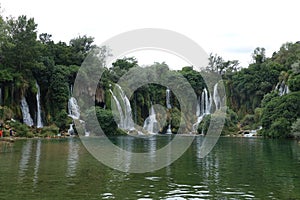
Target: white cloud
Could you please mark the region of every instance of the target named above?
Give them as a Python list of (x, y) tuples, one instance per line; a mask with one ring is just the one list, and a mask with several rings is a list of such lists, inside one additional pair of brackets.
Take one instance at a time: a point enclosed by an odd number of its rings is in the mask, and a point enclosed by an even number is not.
[[(298, 24), (298, 10), (297, 1), (290, 0), (280, 1), (266, 1), (254, 0), (250, 1), (230, 0), (192, 0), (188, 1), (164, 0), (154, 0), (150, 1), (132, 0), (123, 1), (113, 0), (101, 1), (97, 0), (75, 1), (68, 1), (56, 0), (48, 1), (28, 0), (24, 1), (12, 0), (2, 0), (1, 6), (5, 11), (5, 15), (17, 16), (23, 14), (35, 18), (40, 33), (45, 32), (52, 34), (55, 41), (61, 40), (67, 42), (76, 36), (84, 34), (95, 37), (96, 42), (99, 44), (117, 34), (134, 29), (143, 28), (161, 28), (173, 30), (183, 34), (189, 37), (203, 47), (208, 53), (213, 52), (218, 54), (227, 59), (240, 59), (244, 66), (251, 60), (251, 54), (255, 47), (265, 47), (269, 57), (274, 51), (278, 50), (281, 45), (288, 41), (294, 42), (299, 40), (300, 30), (297, 28)], [(239, 49), (243, 51), (238, 52)]]

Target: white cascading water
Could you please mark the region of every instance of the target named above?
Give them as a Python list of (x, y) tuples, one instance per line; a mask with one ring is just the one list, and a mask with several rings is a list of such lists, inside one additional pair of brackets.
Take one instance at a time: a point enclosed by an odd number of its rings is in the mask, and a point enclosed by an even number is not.
[(33, 126), (33, 120), (31, 116), (29, 111), (29, 107), (25, 97), (22, 97), (21, 102), (21, 108), (23, 119), (23, 123), (24, 123), (29, 126)]
[(170, 125), (169, 123), (168, 128), (166, 132), (166, 134), (172, 134), (171, 127), (171, 123)]
[[(210, 95), (210, 98), (206, 88), (204, 88), (201, 94), (202, 95), (198, 97), (197, 107), (196, 109), (197, 121), (194, 125), (193, 123), (193, 131), (196, 132), (197, 130), (198, 125), (200, 124), (203, 119), (205, 115), (207, 115), (211, 113), (211, 109), (212, 101), (211, 102), (212, 97)], [(213, 100), (217, 110), (221, 108), (221, 99), (218, 92), (218, 83), (217, 83), (214, 85)]]
[(128, 130), (133, 130), (134, 128), (134, 123), (132, 117), (132, 110), (131, 105), (129, 100), (122, 89), (117, 83), (116, 85), (118, 88), (120, 92), (121, 96), (124, 106), (124, 128)]
[(79, 119), (80, 115), (80, 109), (77, 102), (76, 98), (72, 97), (70, 97), (68, 104), (68, 108), (69, 116), (74, 119)]
[(289, 93), (290, 91), (288, 85), (285, 84), (285, 81), (281, 81), (283, 82), (279, 82), (276, 87), (275, 90), (278, 90), (280, 96), (282, 96)]
[[(167, 86), (166, 93), (166, 103), (167, 109), (171, 109), (172, 107), (170, 101), (170, 90)], [(172, 134), (170, 121), (168, 127), (166, 134)]]
[(219, 110), (221, 107), (221, 99), (218, 92), (218, 84), (217, 82), (214, 86), (214, 90), (213, 97), (216, 109), (217, 110)]
[(170, 91), (168, 87), (166, 90), (166, 103), (167, 109), (171, 109), (172, 107), (170, 101)]
[(121, 128), (124, 123), (124, 117), (122, 108), (119, 101), (115, 95), (114, 94), (112, 90), (111, 89), (109, 90), (112, 95), (113, 98), (116, 104), (117, 108), (120, 118), (119, 120), (121, 121), (118, 123), (119, 128), (120, 127)]
[[(117, 84), (116, 83), (116, 87), (115, 92), (118, 94), (114, 94), (114, 93), (111, 89), (110, 91), (115, 102), (117, 107), (120, 118), (120, 120), (118, 124), (118, 127), (126, 130), (134, 130), (134, 123), (132, 117), (132, 111), (129, 99), (127, 97), (121, 87)], [(118, 98), (119, 97), (121, 98)]]
[(70, 124), (70, 126), (68, 130), (68, 134), (71, 135), (75, 134), (74, 133), (73, 124)]
[(153, 134), (157, 134), (158, 132), (158, 123), (156, 119), (156, 114), (153, 106), (151, 106), (149, 113), (149, 118), (148, 116), (144, 122), (143, 129), (147, 130), (149, 133)]
[(197, 117), (197, 121), (194, 125), (193, 123), (193, 131), (195, 132), (199, 124), (202, 120), (205, 115), (210, 114), (211, 104), (210, 98), (208, 96), (208, 92), (206, 88), (204, 88), (201, 94), (202, 95), (198, 97), (196, 113)]
[(196, 116), (200, 116), (200, 110), (201, 110), (200, 106), (201, 102), (201, 98), (198, 96), (197, 100), (196, 111)]
[(37, 104), (37, 128), (42, 128), (43, 126), (43, 124), (41, 114), (40, 98), (40, 88), (37, 82), (36, 81), (37, 92), (36, 96)]
[(203, 104), (202, 115), (205, 114), (210, 114), (211, 106), (211, 102), (209, 101), (208, 92), (206, 88), (205, 87), (202, 93), (202, 100)]
[[(85, 134), (85, 136), (89, 136), (91, 134), (86, 130), (85, 125), (85, 121), (81, 120), (78, 119), (80, 119), (80, 108), (75, 97), (72, 96), (73, 91), (73, 87), (71, 85), (70, 90), (70, 94), (71, 96), (68, 102), (68, 115), (74, 120), (78, 120), (84, 128)], [(70, 126), (68, 130), (69, 135), (73, 135), (75, 133), (74, 128), (73, 129), (74, 124), (70, 124)]]

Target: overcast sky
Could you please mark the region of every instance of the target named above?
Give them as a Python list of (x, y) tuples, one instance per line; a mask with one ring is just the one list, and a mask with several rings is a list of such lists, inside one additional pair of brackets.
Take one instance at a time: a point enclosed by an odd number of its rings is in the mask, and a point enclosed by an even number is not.
[[(39, 33), (47, 33), (52, 34), (55, 41), (67, 41), (80, 35), (94, 36), (97, 45), (112, 37), (126, 31), (141, 28), (160, 28), (172, 30), (185, 35), (196, 42), (208, 53), (212, 52), (217, 54), (228, 60), (239, 59), (244, 67), (251, 61), (251, 54), (257, 46), (266, 48), (267, 56), (271, 56), (273, 52), (278, 50), (283, 43), (288, 42), (295, 42), (300, 40), (299, 15), (299, 6), (296, 0), (275, 1), (259, 0), (187, 0), (183, 1), (169, 0), (87, 0), (83, 1), (51, 0), (46, 1), (36, 0), (1, 0), (1, 6), (3, 11), (2, 15), (6, 16), (11, 15), (15, 17), (24, 14), (30, 17), (34, 17), (37, 24)], [(181, 61), (164, 54), (154, 53), (149, 54), (138, 53), (137, 56), (140, 64), (150, 64), (154, 61), (162, 62), (163, 61), (170, 65), (178, 65)]]

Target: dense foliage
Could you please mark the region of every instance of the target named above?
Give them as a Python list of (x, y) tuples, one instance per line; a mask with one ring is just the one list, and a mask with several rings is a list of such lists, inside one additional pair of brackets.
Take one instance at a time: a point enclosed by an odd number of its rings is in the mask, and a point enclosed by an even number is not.
[[(223, 78), (225, 85), (228, 109), (223, 134), (234, 134), (241, 130), (262, 128), (259, 133), (267, 137), (295, 137), (299, 135), (300, 102), (300, 42), (285, 44), (269, 58), (265, 57), (265, 48), (256, 48), (252, 54), (253, 62), (247, 67), (241, 68), (237, 60), (225, 61), (221, 56), (210, 54), (209, 63), (205, 71), (200, 73), (191, 67), (185, 67), (177, 71), (171, 71), (166, 63), (155, 63), (151, 66), (144, 68), (139, 66), (138, 61), (134, 58), (125, 58), (116, 60), (111, 67), (104, 70), (102, 77), (98, 84), (96, 94), (91, 94), (87, 88), (81, 88), (80, 93), (86, 96), (95, 95), (96, 115), (104, 131), (110, 134), (121, 134), (111, 112), (112, 99), (110, 90), (125, 77), (129, 80), (133, 80), (141, 86), (128, 96), (132, 107), (132, 114), (134, 122), (141, 126), (149, 115), (149, 110), (152, 105), (166, 105), (166, 87), (161, 84), (141, 84), (146, 80), (156, 79), (162, 81), (186, 79), (190, 85), (180, 84), (170, 86), (176, 88), (184, 88), (191, 86), (199, 98), (205, 87), (209, 88), (202, 77), (203, 73), (213, 72), (220, 74)], [(48, 135), (67, 130), (72, 120), (68, 115), (68, 101), (72, 94), (72, 87), (81, 64), (91, 50), (95, 49), (93, 38), (84, 35), (70, 40), (68, 44), (62, 41), (54, 42), (51, 38), (51, 34), (45, 33), (38, 34), (35, 19), (24, 16), (6, 18), (0, 17), (0, 115), (1, 123), (12, 118), (18, 121), (12, 124), (21, 136), (30, 135), (28, 127), (19, 122), (23, 120), (20, 106), (21, 98), (25, 97), (29, 105), (31, 115), (35, 120), (37, 116), (36, 99), (37, 90), (36, 83), (40, 86), (42, 115), (43, 123), (48, 126), (38, 134)], [(182, 116), (178, 97), (171, 90), (171, 99), (172, 109), (167, 110), (164, 116), (157, 116), (171, 123), (174, 132), (178, 131), (180, 122), (183, 118), (187, 121), (196, 120), (191, 116)], [(198, 128), (198, 133), (206, 133), (211, 116), (206, 115)], [(100, 51), (104, 59), (111, 54), (108, 47), (101, 47)], [(89, 109), (83, 117), (87, 122), (94, 107)], [(167, 128), (168, 122), (159, 127), (163, 133)], [(154, 71), (157, 77), (148, 76)], [(191, 130), (193, 124), (186, 124)], [(90, 124), (88, 128), (92, 129), (94, 125)], [(127, 82), (128, 87), (133, 83)], [(136, 72), (140, 76), (133, 76)]]

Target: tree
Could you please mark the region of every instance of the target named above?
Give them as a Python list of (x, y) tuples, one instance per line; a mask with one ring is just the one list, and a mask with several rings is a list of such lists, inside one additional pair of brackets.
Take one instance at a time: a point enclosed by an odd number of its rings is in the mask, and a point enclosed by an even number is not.
[(239, 67), (239, 62), (238, 60), (234, 60), (230, 61), (231, 60), (225, 61), (220, 55), (219, 57), (216, 53), (214, 56), (211, 52), (208, 59), (209, 59), (208, 67), (207, 65), (206, 70), (211, 72), (215, 72), (219, 74), (223, 74), (226, 72), (234, 72), (238, 71)]
[(265, 52), (265, 48), (257, 47), (254, 51), (252, 55), (252, 60), (253, 58), (254, 63), (259, 64), (263, 63), (264, 61), (265, 63), (266, 57)]
[(292, 124), (300, 117), (300, 106), (299, 102), (300, 96), (300, 92), (293, 92), (286, 95), (269, 98), (272, 96), (268, 96), (264, 99), (262, 116), (261, 120), (263, 129), (262, 132), (264, 136), (277, 138), (278, 137), (291, 137)]
[(181, 71), (179, 71), (187, 80), (190, 83), (197, 95), (201, 95), (203, 89), (207, 87), (205, 83), (203, 78), (200, 73), (192, 69), (194, 68), (191, 67), (183, 67)]
[(40, 38), (41, 43), (47, 45), (45, 44), (53, 43), (53, 41), (51, 39), (52, 35), (47, 33), (43, 33), (39, 35), (39, 40)]
[(127, 58), (127, 57), (122, 58), (124, 59), (118, 59), (113, 63), (112, 64), (112, 68), (110, 68), (110, 72), (111, 76), (110, 78), (111, 78), (113, 82), (117, 82), (120, 78), (121, 77), (129, 70), (134, 67), (137, 67), (138, 65), (138, 63), (136, 59), (132, 57)]
[(297, 138), (300, 138), (300, 118), (298, 118), (297, 121), (294, 122), (292, 126), (292, 135)]
[(68, 99), (69, 93), (69, 86), (68, 81), (66, 78), (67, 75), (64, 69), (65, 67), (66, 66), (61, 66), (57, 65), (59, 66), (55, 66), (51, 79), (48, 92), (49, 98), (50, 101), (52, 106), (51, 111), (52, 111), (54, 115), (55, 113), (60, 111), (61, 110), (65, 110), (67, 106)]
[(88, 37), (85, 35), (83, 36), (79, 36), (76, 38), (70, 40), (70, 44), (69, 46), (71, 47), (73, 54), (72, 52), (73, 58), (73, 64), (78, 65), (80, 66), (87, 55), (94, 47), (95, 49), (95, 45), (91, 44), (94, 42), (94, 38), (90, 37)]
[[(99, 132), (99, 125), (101, 126), (101, 130), (102, 128), (104, 134), (109, 135), (120, 135), (125, 133), (119, 129), (114, 119), (114, 117), (111, 110), (106, 110), (96, 106), (97, 107), (92, 107), (88, 110), (86, 112), (86, 123), (87, 121), (86, 127), (87, 129), (97, 135), (101, 135), (103, 134)], [(96, 115), (98, 121), (95, 121), (93, 116), (95, 111)]]
[(27, 16), (21, 16), (16, 19), (12, 18), (7, 21), (8, 27), (9, 45), (5, 46), (5, 50), (4, 55), (5, 62), (4, 63), (8, 66), (15, 68), (19, 71), (26, 74), (35, 66), (36, 62), (36, 58), (38, 57), (37, 46), (37, 40), (36, 42), (37, 34), (37, 24), (35, 23), (33, 18), (27, 19)]

